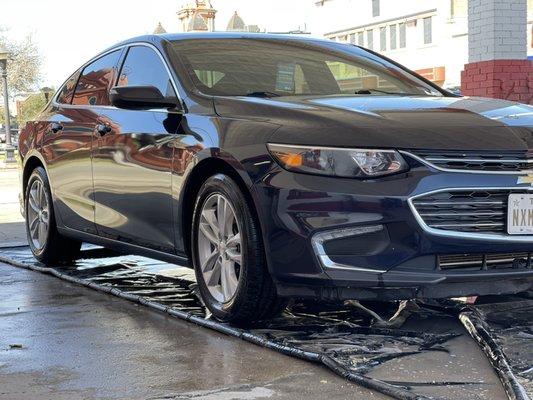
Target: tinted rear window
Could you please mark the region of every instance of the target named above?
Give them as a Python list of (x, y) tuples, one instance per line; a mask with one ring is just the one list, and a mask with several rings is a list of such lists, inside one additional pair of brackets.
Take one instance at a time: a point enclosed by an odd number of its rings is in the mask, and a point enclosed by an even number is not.
[(110, 103), (108, 94), (113, 82), (115, 75), (115, 68), (121, 54), (121, 50), (117, 50), (96, 60), (85, 67), (76, 87), (72, 103), (76, 105), (109, 105)]
[(57, 102), (61, 104), (70, 104), (72, 101), (73, 95), (80, 75), (80, 71), (75, 72), (64, 84), (60, 90), (57, 98)]

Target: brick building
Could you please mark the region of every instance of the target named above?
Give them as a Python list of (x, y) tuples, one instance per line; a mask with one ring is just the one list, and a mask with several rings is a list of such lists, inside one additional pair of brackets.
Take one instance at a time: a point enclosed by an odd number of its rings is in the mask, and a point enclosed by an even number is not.
[(531, 44), (531, 29), (525, 29), (528, 24), (527, 12), (528, 2), (524, 0), (469, 0), (469, 58), (462, 74), (462, 91), (464, 95), (501, 98), (531, 104), (533, 103), (533, 62), (527, 59), (528, 48)]

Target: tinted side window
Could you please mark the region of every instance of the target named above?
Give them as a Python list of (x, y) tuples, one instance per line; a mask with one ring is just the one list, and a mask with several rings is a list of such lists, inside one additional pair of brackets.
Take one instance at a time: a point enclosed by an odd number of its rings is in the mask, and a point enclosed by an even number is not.
[(149, 85), (157, 87), (163, 95), (176, 96), (171, 85), (168, 73), (160, 57), (150, 48), (143, 46), (134, 46), (129, 49), (119, 76), (118, 86), (128, 86)]
[(77, 71), (66, 81), (60, 90), (57, 98), (57, 102), (61, 104), (69, 104), (71, 103), (78, 79), (80, 75), (80, 71)]
[(98, 59), (85, 67), (79, 80), (76, 89), (73, 99), (72, 104), (79, 105), (110, 105), (108, 93), (113, 81), (114, 75), (114, 68), (118, 61), (122, 50), (117, 50)]

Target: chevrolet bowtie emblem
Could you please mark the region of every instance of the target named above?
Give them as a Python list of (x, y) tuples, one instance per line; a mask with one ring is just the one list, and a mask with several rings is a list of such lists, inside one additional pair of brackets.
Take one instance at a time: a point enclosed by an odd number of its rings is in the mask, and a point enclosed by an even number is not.
[(533, 174), (529, 174), (525, 176), (519, 176), (518, 179), (517, 184), (531, 184), (529, 185), (533, 186)]

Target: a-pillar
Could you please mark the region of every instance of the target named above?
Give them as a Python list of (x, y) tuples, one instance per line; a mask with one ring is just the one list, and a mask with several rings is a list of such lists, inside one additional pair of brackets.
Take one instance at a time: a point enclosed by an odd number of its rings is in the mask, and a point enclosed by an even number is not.
[(462, 93), (466, 96), (477, 96), (505, 99), (533, 104), (533, 63), (527, 59), (527, 0), (469, 0), (468, 12), (469, 38), (469, 62), (462, 73)]

